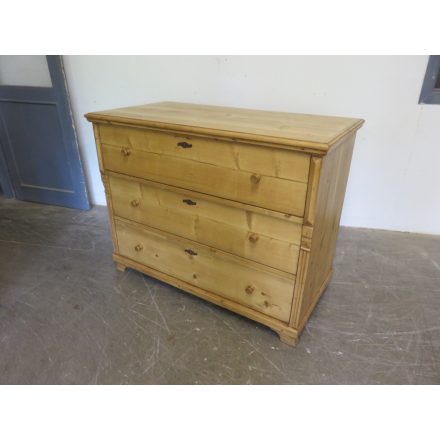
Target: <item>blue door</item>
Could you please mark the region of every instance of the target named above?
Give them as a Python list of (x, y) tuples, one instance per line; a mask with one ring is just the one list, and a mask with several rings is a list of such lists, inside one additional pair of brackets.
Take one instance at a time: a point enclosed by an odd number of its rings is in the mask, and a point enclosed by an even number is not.
[(90, 207), (68, 95), (61, 56), (0, 56), (0, 184), (5, 194), (23, 200), (89, 210)]

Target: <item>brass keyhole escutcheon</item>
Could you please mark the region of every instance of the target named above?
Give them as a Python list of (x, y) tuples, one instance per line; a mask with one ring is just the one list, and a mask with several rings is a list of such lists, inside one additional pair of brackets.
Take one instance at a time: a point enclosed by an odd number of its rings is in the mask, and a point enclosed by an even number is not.
[(134, 247), (135, 251), (139, 252), (143, 250), (143, 245), (139, 243), (140, 244), (138, 244)]
[(140, 200), (134, 199), (131, 201), (131, 206), (136, 207), (138, 207), (140, 202), (138, 201)]
[(193, 256), (198, 255), (197, 252), (196, 252), (191, 249), (185, 249), (185, 252), (190, 255)]
[(245, 292), (248, 294), (252, 294), (254, 292), (255, 288), (253, 286), (249, 285), (245, 288)]
[(177, 145), (182, 148), (192, 148), (192, 144), (187, 142), (178, 142)]
[(120, 149), (122, 150), (121, 151), (122, 155), (127, 157), (130, 156), (131, 152), (132, 151), (128, 148), (124, 147)]
[(254, 184), (258, 184), (259, 183), (261, 179), (261, 175), (256, 174), (252, 174), (250, 178), (252, 183)]
[(197, 205), (197, 202), (192, 201), (194, 200), (188, 199), (183, 199), (182, 202), (188, 205), (192, 206)]
[(259, 235), (255, 233), (251, 233), (249, 236), (249, 241), (253, 243), (256, 243), (259, 239)]

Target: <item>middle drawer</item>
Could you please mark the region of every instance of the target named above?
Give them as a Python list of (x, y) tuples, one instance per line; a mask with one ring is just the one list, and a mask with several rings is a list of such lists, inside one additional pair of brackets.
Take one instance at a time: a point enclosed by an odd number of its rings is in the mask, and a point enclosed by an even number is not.
[(301, 233), (301, 223), (296, 219), (283, 219), (260, 213), (218, 203), (212, 200), (186, 195), (173, 188), (144, 181), (142, 183), (110, 174), (109, 179), (114, 215), (131, 220), (240, 256), (292, 274), (296, 273)]

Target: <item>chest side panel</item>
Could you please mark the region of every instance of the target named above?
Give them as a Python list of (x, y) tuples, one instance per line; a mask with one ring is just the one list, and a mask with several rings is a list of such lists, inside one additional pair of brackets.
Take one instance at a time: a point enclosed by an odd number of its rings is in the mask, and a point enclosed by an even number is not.
[(302, 328), (330, 278), (338, 233), (340, 220), (355, 139), (355, 132), (333, 149), (323, 158), (312, 159), (310, 182), (306, 212), (303, 229), (303, 234), (298, 267), (298, 276), (295, 288), (295, 296), (290, 324), (299, 329)]

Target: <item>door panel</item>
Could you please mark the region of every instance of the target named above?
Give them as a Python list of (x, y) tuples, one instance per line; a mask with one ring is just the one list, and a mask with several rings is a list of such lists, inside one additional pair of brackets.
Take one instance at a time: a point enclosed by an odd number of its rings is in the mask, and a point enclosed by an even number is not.
[[(57, 56), (47, 56), (47, 63), (51, 87), (42, 86), (0, 85), (0, 140), (15, 196), (19, 199), (83, 209), (90, 209), (74, 126), (71, 113), (61, 58)], [(12, 72), (18, 66), (22, 68), (20, 80), (21, 84), (30, 84), (30, 78), (25, 75), (32, 75), (36, 68), (23, 67), (26, 63), (9, 63), (6, 69), (3, 59), (3, 66), (0, 70), (0, 83), (11, 82)], [(33, 79), (35, 84), (49, 84), (41, 71)]]
[[(59, 118), (56, 107), (52, 105), (30, 103), (7, 102), (0, 104), (4, 122), (7, 128), (9, 142), (13, 145), (15, 163), (21, 182), (22, 188), (30, 186), (52, 188), (67, 191), (73, 186), (69, 171), (67, 155), (64, 146)], [(56, 121), (49, 131), (45, 126), (46, 120)], [(25, 130), (21, 127), (33, 127)]]

